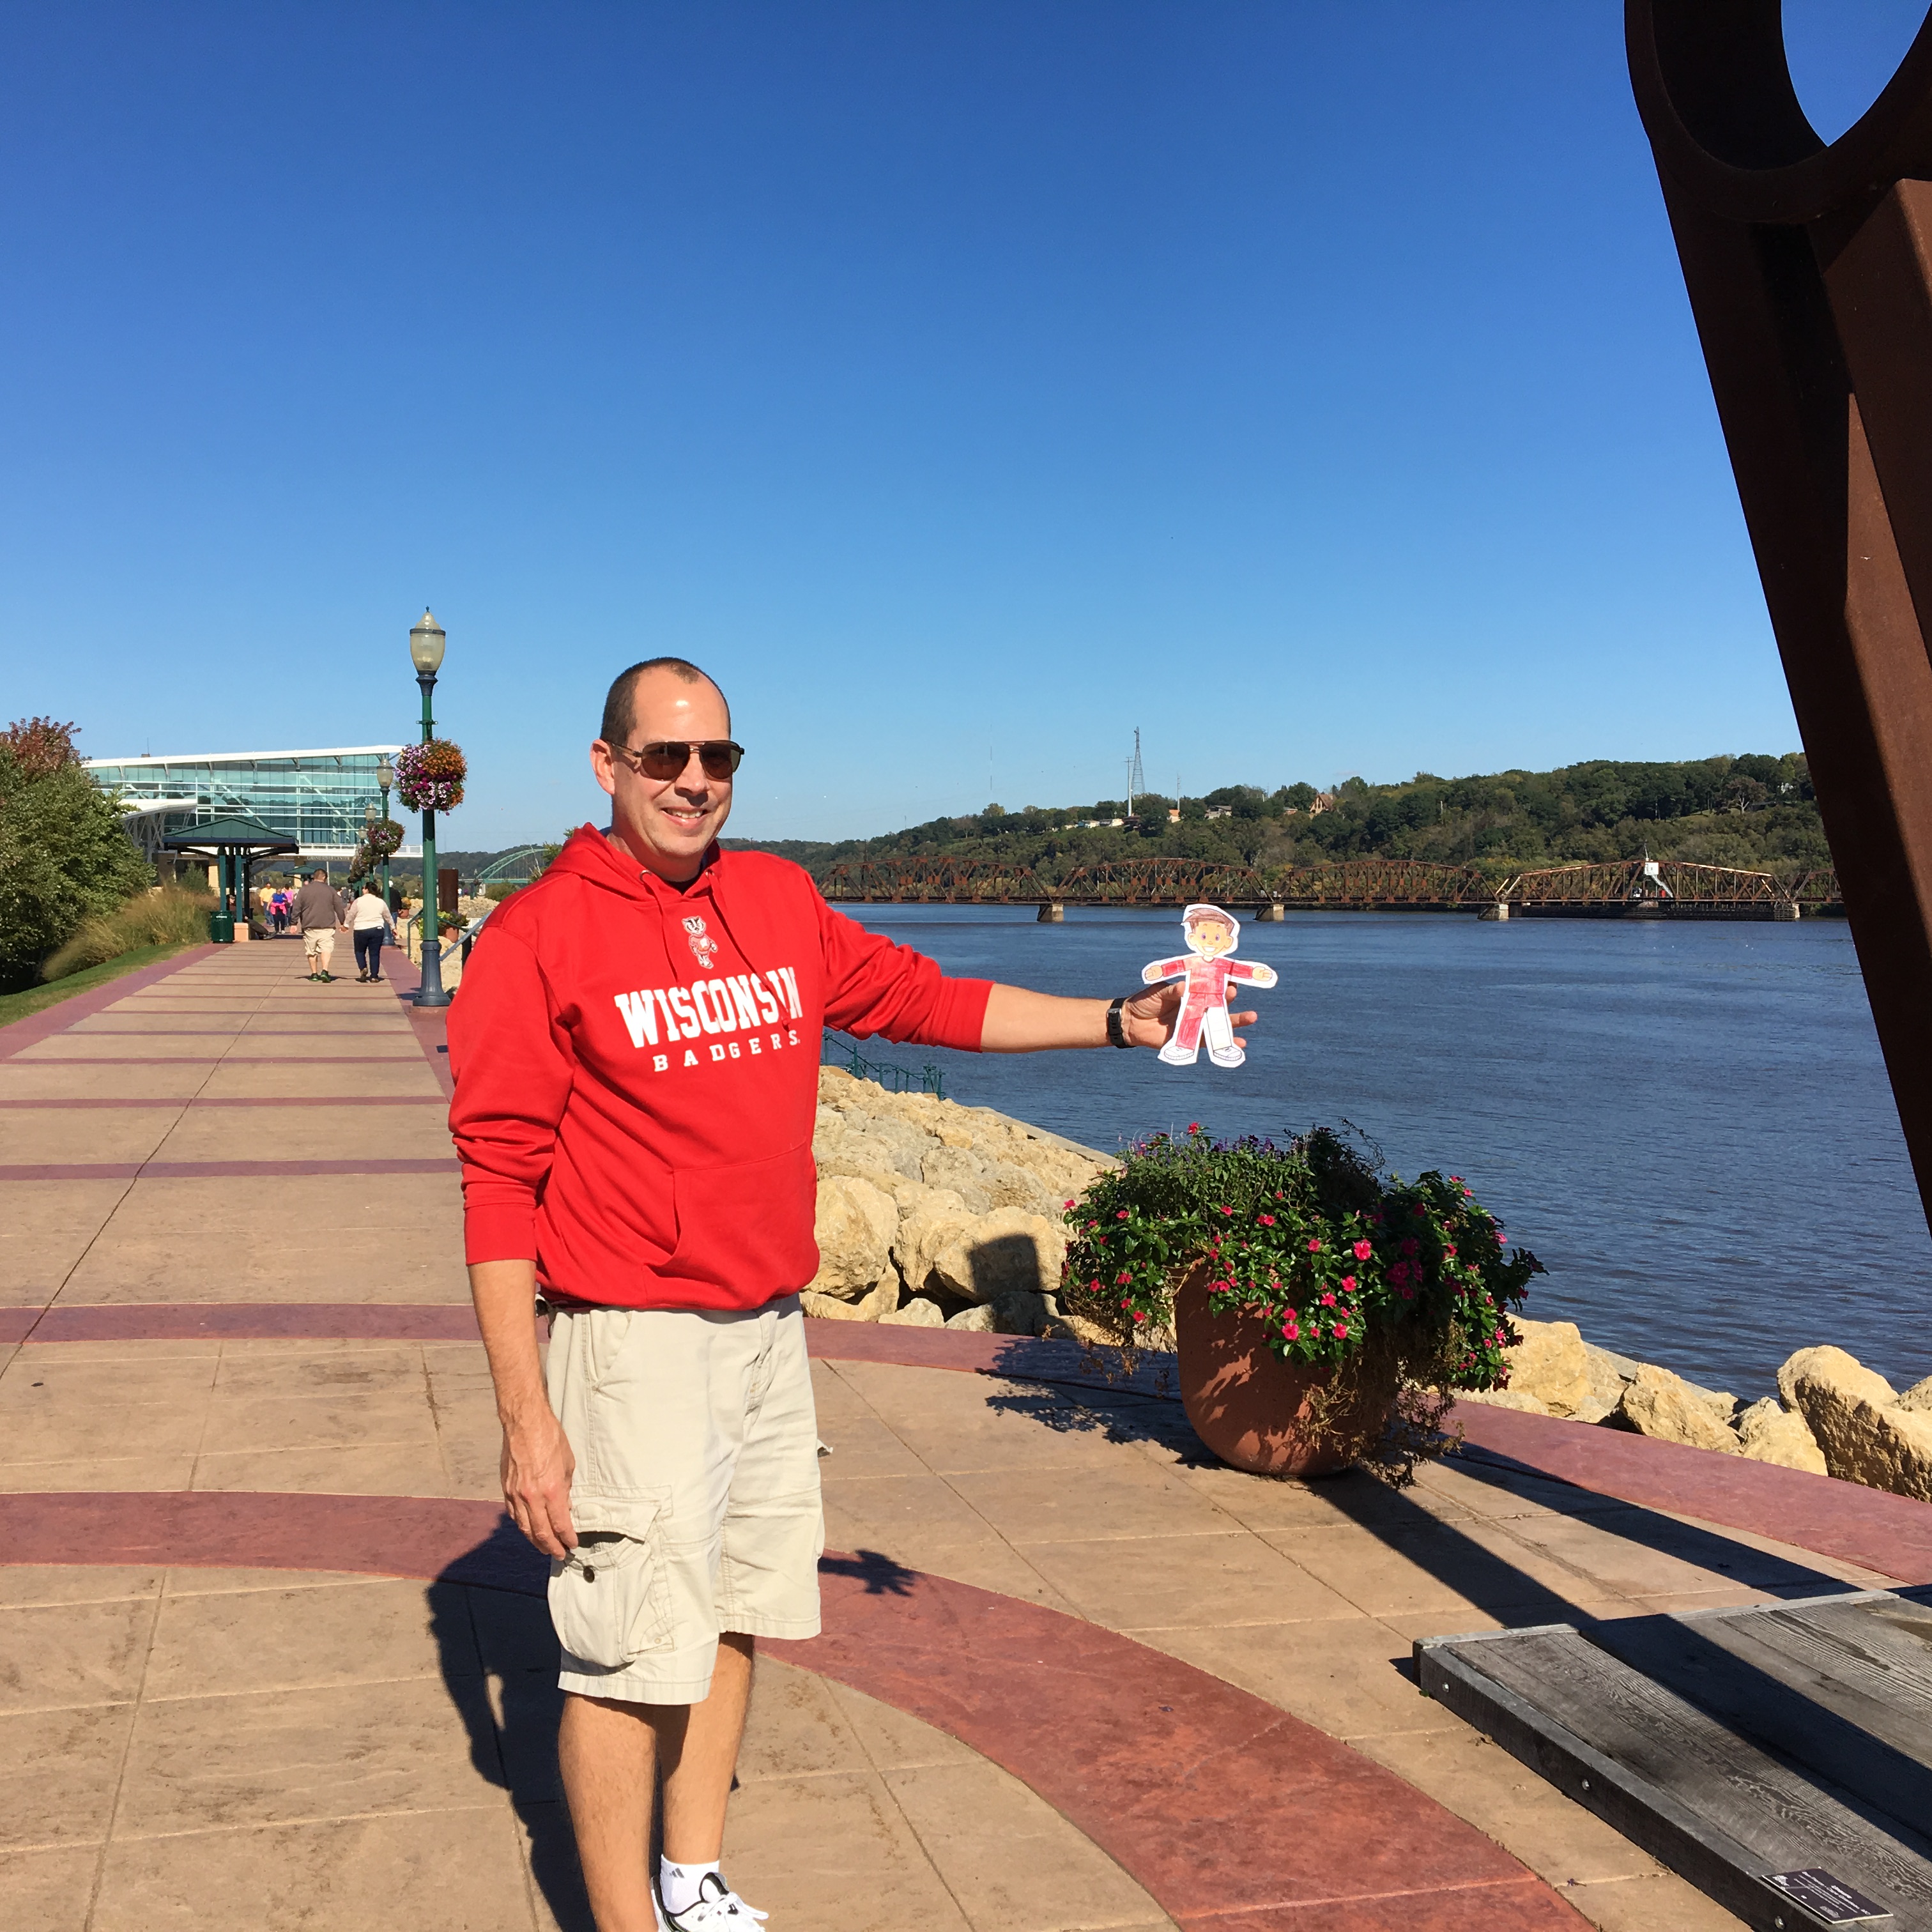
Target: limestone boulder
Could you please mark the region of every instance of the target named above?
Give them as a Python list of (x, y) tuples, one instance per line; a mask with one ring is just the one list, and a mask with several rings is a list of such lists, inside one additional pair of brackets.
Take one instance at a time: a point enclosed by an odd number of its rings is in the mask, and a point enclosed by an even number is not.
[(903, 1203), (892, 1244), (892, 1256), (909, 1289), (915, 1296), (925, 1292), (934, 1281), (937, 1258), (976, 1219), (962, 1196), (955, 1190), (922, 1186), (911, 1200)]
[(1591, 1396), (1588, 1403), (1575, 1411), (1575, 1419), (1594, 1423), (1604, 1421), (1618, 1410), (1624, 1388), (1634, 1377), (1638, 1364), (1634, 1360), (1586, 1342), (1583, 1346), (1591, 1381)]
[(1555, 1413), (1543, 1400), (1512, 1385), (1509, 1388), (1483, 1391), (1457, 1390), (1455, 1397), (1457, 1404), (1468, 1403), (1502, 1408), (1523, 1412), (1546, 1415)]
[(1054, 1192), (1038, 1173), (1010, 1161), (998, 1160), (986, 1164), (980, 1184), (992, 1208), (1015, 1207), (1050, 1220), (1058, 1220), (1063, 1213), (1065, 1196)]
[(1667, 1370), (1646, 1363), (1624, 1390), (1618, 1414), (1636, 1432), (1660, 1439), (1726, 1454), (1739, 1453), (1738, 1439), (1720, 1418), (1708, 1391), (1702, 1390)]
[(1054, 1306), (1048, 1295), (1022, 1291), (1000, 1295), (992, 1304), (996, 1332), (1016, 1335), (1038, 1336), (1045, 1332)]
[(1890, 1384), (1843, 1350), (1827, 1346), (1799, 1351), (1781, 1366), (1778, 1380), (1786, 1402), (1802, 1416), (1822, 1454), (1828, 1474), (1874, 1487), (1932, 1502), (1932, 1412), (1902, 1407)]
[(1576, 1324), (1567, 1322), (1543, 1322), (1519, 1319), (1514, 1323), (1524, 1339), (1507, 1352), (1508, 1376), (1508, 1391), (1535, 1400), (1544, 1413), (1573, 1418), (1592, 1406), (1594, 1389), (1585, 1346)]
[(900, 1217), (892, 1197), (866, 1180), (847, 1175), (836, 1175), (820, 1180), (817, 1192), (814, 1235), (820, 1250), (820, 1265), (808, 1291), (820, 1296), (854, 1302), (870, 1292), (891, 1268), (890, 1248)]
[(1058, 1291), (1068, 1241), (1066, 1228), (1040, 1215), (1010, 1206), (996, 1208), (961, 1228), (934, 1256), (932, 1272), (937, 1285), (951, 1294), (979, 1304), (991, 1304), (1005, 1294), (1018, 1292), (1043, 1294)]
[(884, 1324), (938, 1328), (945, 1325), (946, 1316), (938, 1303), (923, 1297), (914, 1297), (904, 1301), (895, 1312), (880, 1317)]
[(1737, 1430), (1742, 1454), (1748, 1459), (1822, 1474), (1828, 1472), (1824, 1456), (1802, 1416), (1786, 1408), (1776, 1397), (1766, 1397), (1743, 1408), (1738, 1419)]
[(1932, 1378), (1928, 1378), (1904, 1390), (1898, 1397), (1898, 1406), (1906, 1410), (1916, 1412), (1932, 1412)]
[(969, 1332), (992, 1332), (995, 1330), (996, 1319), (993, 1309), (988, 1306), (975, 1305), (964, 1310), (946, 1320), (944, 1325), (947, 1329)]
[(801, 1306), (804, 1313), (819, 1318), (858, 1322), (877, 1322), (891, 1319), (898, 1302), (901, 1285), (896, 1270), (889, 1269), (885, 1277), (871, 1291), (854, 1300), (808, 1288), (800, 1294)]

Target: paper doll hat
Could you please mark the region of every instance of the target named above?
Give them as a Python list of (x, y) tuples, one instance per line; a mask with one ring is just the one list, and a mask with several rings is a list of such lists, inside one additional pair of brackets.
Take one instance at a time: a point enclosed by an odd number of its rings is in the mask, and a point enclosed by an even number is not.
[(1190, 928), (1198, 920), (1210, 920), (1224, 923), (1230, 928), (1234, 942), (1238, 946), (1240, 935), (1240, 922), (1233, 914), (1216, 905), (1205, 903), (1194, 903), (1186, 907), (1182, 915), (1184, 929)]

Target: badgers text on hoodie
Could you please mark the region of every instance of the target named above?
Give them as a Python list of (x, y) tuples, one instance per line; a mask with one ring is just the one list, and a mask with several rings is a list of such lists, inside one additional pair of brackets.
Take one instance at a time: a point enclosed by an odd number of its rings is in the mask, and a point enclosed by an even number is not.
[(455, 1091), (449, 1123), (463, 1166), (467, 1260), (533, 1259), (545, 1292), (557, 1301), (641, 1308), (748, 1309), (802, 1288), (815, 1274), (814, 1130), (821, 1028), (976, 1051), (991, 982), (945, 978), (932, 961), (872, 934), (826, 905), (803, 870), (771, 854), (718, 850), (688, 886), (671, 886), (586, 826), (538, 880), (502, 904), (478, 937), (447, 1023)]

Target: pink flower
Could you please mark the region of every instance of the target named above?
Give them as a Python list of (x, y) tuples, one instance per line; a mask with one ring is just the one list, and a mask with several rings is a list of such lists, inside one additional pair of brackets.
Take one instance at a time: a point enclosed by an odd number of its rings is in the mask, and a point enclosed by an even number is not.
[(1119, 1220), (1124, 1220), (1129, 1218), (1129, 1210), (1117, 1210), (1116, 1219)]
[(1190, 1123), (1188, 1130), (1190, 1133), (1197, 1132), (1201, 1130), (1201, 1124), (1198, 1121)]
[(1232, 1217), (1232, 1211), (1231, 1208), (1226, 1206), (1221, 1206), (1218, 1210), (1226, 1216)]
[(1291, 1341), (1298, 1339), (1300, 1330), (1297, 1323), (1292, 1320), (1283, 1324), (1282, 1332), (1284, 1338)]
[(1268, 1214), (1263, 1214), (1258, 1216), (1259, 1225), (1270, 1226), (1276, 1225), (1276, 1217)]
[(1333, 1292), (1326, 1292), (1321, 1298), (1321, 1305), (1332, 1307), (1336, 1306), (1336, 1298)]
[(1322, 1244), (1318, 1239), (1310, 1239), (1306, 1244), (1309, 1252), (1318, 1252), (1322, 1251)]
[(1454, 1257), (1456, 1253), (1456, 1248), (1452, 1245), (1444, 1244), (1444, 1252), (1446, 1256)]
[(1398, 1262), (1391, 1267), (1388, 1272), (1390, 1282), (1399, 1287), (1408, 1280), (1410, 1272), (1409, 1264), (1405, 1262)]
[(1146, 1320), (1145, 1312), (1138, 1311), (1135, 1312), (1134, 1319), (1137, 1324), (1143, 1322)]
[(1418, 1251), (1418, 1243), (1414, 1237), (1403, 1238), (1400, 1244), (1400, 1252), (1406, 1256), (1414, 1256)]
[(1126, 1285), (1131, 1282), (1132, 1277), (1130, 1272), (1123, 1271), (1117, 1275), (1115, 1285)]
[(1067, 1210), (1072, 1210), (1076, 1204), (1072, 1199), (1068, 1199), (1064, 1204), (1064, 1208)]
[(1334, 1325), (1333, 1334), (1337, 1338), (1346, 1338), (1350, 1331), (1346, 1324), (1338, 1322)]
[(1340, 1286), (1344, 1292), (1352, 1294), (1357, 1292), (1357, 1279), (1354, 1275), (1347, 1275), (1341, 1277)]
[(1370, 1258), (1372, 1252), (1372, 1244), (1366, 1239), (1356, 1241), (1353, 1246), (1353, 1254), (1358, 1261), (1366, 1261)]

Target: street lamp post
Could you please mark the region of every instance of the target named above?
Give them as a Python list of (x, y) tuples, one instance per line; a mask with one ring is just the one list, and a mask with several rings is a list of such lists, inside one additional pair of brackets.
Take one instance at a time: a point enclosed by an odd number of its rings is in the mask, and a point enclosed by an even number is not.
[[(413, 1001), (418, 1007), (441, 1007), (450, 1004), (450, 996), (442, 987), (434, 811), (427, 805), (422, 812), (423, 893), (422, 979)], [(422, 737), (426, 745), (434, 739), (432, 694), (445, 650), (446, 634), (426, 608), (422, 618), (410, 631), (410, 649), (422, 693)]]
[[(381, 797), (382, 821), (386, 824), (389, 818), (389, 797), (394, 779), (394, 769), (386, 757), (379, 763), (376, 773)], [(389, 856), (386, 850), (381, 858), (382, 892), (386, 904), (388, 903), (390, 894)]]

